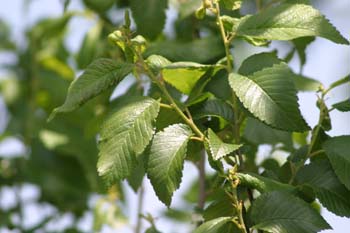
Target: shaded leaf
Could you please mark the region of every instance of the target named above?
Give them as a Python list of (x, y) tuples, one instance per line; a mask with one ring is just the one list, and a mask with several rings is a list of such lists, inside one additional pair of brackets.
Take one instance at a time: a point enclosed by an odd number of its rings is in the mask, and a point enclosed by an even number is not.
[(162, 202), (168, 206), (170, 206), (173, 193), (180, 185), (182, 175), (182, 171), (187, 149), (187, 144), (192, 134), (191, 130), (187, 125), (181, 124), (177, 124), (169, 126), (155, 135), (151, 146), (147, 166), (147, 174), (158, 197)]
[(293, 196), (287, 193), (278, 191), (266, 193), (257, 198), (252, 205), (250, 212), (250, 218), (254, 223), (253, 228), (275, 233), (316, 233), (325, 229), (331, 229), (327, 222), (323, 219), (319, 213), (306, 203), (300, 199)]
[(275, 53), (265, 52), (262, 53), (254, 54), (243, 61), (243, 62), (238, 71), (239, 74), (246, 76), (250, 75), (265, 68), (271, 67), (278, 64), (282, 63), (282, 62), (277, 56)]
[(86, 6), (87, 6), (93, 10), (97, 11), (98, 12), (102, 13), (106, 11), (112, 7), (115, 3), (117, 1), (113, 0), (83, 0)]
[(303, 37), (295, 39), (292, 42), (294, 45), (299, 57), (300, 61), (300, 66), (302, 67), (305, 65), (306, 61), (306, 51), (307, 46), (315, 40), (315, 37)]
[(193, 119), (198, 119), (206, 117), (216, 117), (221, 118), (228, 122), (233, 122), (234, 118), (234, 114), (232, 108), (229, 104), (224, 101), (219, 99), (213, 98), (214, 99), (209, 99), (203, 103), (198, 104), (191, 107), (190, 109), (193, 115)]
[(187, 1), (181, 2), (181, 4), (179, 8), (179, 17), (181, 18), (185, 18), (189, 16), (194, 13), (197, 9), (201, 7), (202, 3), (202, 0), (189, 0)]
[(289, 149), (293, 148), (293, 144), (292, 137), (291, 133), (275, 129), (268, 126), (264, 124), (253, 118), (249, 117), (247, 120), (246, 125), (244, 129), (244, 134), (243, 134), (246, 139), (251, 142), (258, 145), (261, 144), (266, 144), (275, 145), (279, 143), (282, 143)]
[[(144, 160), (142, 154), (138, 160), (138, 163), (131, 173), (131, 175), (127, 177), (127, 179), (128, 183), (135, 193), (136, 193), (141, 186), (142, 184), (143, 179), (145, 175)], [(147, 151), (147, 150), (148, 149), (144, 150)]]
[[(206, 37), (206, 38), (194, 40), (189, 42), (175, 41), (168, 41), (158, 42), (150, 45), (150, 46), (145, 52), (146, 57), (152, 54), (157, 54), (163, 56), (172, 61), (189, 61), (207, 64), (208, 63), (216, 62), (216, 60), (221, 58), (224, 56), (225, 52), (223, 44), (220, 38), (216, 37)], [(209, 49), (202, 49), (204, 48), (211, 48)]]
[(297, 174), (295, 180), (300, 184), (306, 184), (311, 186), (316, 194), (317, 197), (323, 206), (329, 210), (337, 215), (350, 217), (350, 201), (348, 197), (350, 196), (350, 192), (338, 179), (336, 175), (332, 169), (331, 164), (326, 160), (319, 160), (321, 161), (316, 161), (300, 169)]
[(322, 87), (322, 83), (317, 80), (305, 76), (299, 75), (294, 75), (293, 78), (294, 84), (297, 90), (302, 91), (317, 91)]
[(97, 166), (99, 174), (105, 178), (107, 184), (111, 184), (116, 181), (128, 177), (137, 164), (137, 156), (141, 154), (149, 143), (154, 133), (153, 123), (159, 112), (159, 103), (151, 98), (139, 96), (135, 96), (133, 97), (126, 97), (118, 101), (115, 107), (103, 122), (100, 133), (99, 148), (100, 152)]
[(345, 100), (332, 105), (335, 109), (340, 110), (338, 111), (346, 112), (350, 111), (350, 98)]
[(135, 0), (130, 0), (130, 5), (132, 12), (133, 17), (136, 23), (138, 32), (142, 35), (150, 39), (155, 39), (162, 31), (165, 24), (166, 16), (165, 11), (168, 4), (168, 0), (141, 0), (143, 1)]
[(94, 59), (98, 53), (99, 48), (98, 44), (102, 29), (102, 24), (98, 24), (92, 28), (85, 36), (82, 43), (80, 48), (76, 56), (76, 60), (78, 68), (81, 69), (85, 69)]
[(336, 174), (341, 182), (350, 190), (350, 152), (349, 148), (350, 144), (350, 136), (340, 136), (336, 137), (333, 137), (326, 141), (323, 145), (324, 150), (325, 150), (328, 157)]

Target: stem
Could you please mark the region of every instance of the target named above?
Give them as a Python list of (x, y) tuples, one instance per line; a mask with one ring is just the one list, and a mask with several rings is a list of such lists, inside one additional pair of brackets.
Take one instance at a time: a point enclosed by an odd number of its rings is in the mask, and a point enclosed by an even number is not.
[[(319, 133), (321, 129), (322, 125), (322, 123), (325, 117), (325, 113), (323, 112), (327, 111), (326, 106), (322, 104), (320, 108), (320, 112), (319, 119), (317, 125), (314, 130), (312, 134), (312, 136), (310, 144), (308, 148), (308, 150), (305, 161), (303, 162), (305, 163), (307, 159), (322, 153), (324, 152), (324, 150), (320, 150), (313, 152), (312, 151), (314, 147), (318, 137), (319, 137)], [(301, 166), (297, 167), (296, 167), (289, 182), (289, 184), (292, 184), (297, 173)], [(325, 93), (327, 92), (323, 92), (323, 93), (320, 100), (323, 102), (324, 101)]]
[(218, 3), (215, 3), (216, 9), (217, 22), (219, 26), (220, 31), (222, 39), (224, 43), (225, 51), (227, 59), (227, 70), (229, 73), (233, 71), (233, 68), (231, 58), (230, 47), (229, 49), (230, 41), (234, 38), (232, 37), (231, 36), (230, 40), (228, 40), (224, 27), (223, 23), (220, 17), (220, 8)]
[[(234, 39), (235, 35), (231, 35), (229, 39), (228, 38), (226, 33), (224, 27), (223, 23), (220, 17), (220, 8), (218, 3), (215, 3), (217, 20), (219, 27), (222, 39), (224, 44), (227, 61), (227, 67), (226, 67), (228, 74), (232, 73), (233, 72), (232, 59), (231, 60), (230, 45), (231, 41)], [(241, 121), (239, 115), (240, 115), (238, 105), (238, 101), (237, 97), (233, 91), (232, 92), (232, 97), (234, 116), (234, 134), (236, 143), (239, 144), (240, 142), (240, 127)], [(241, 169), (244, 169), (243, 157), (239, 149), (238, 152), (238, 156), (239, 164)]]
[(173, 109), (174, 108), (170, 105), (162, 103), (158, 103), (161, 105), (159, 106), (165, 108), (169, 109)]
[(142, 184), (139, 191), (138, 199), (137, 216), (137, 223), (135, 229), (135, 233), (139, 233), (141, 232), (142, 224), (142, 211), (143, 207), (144, 193), (144, 188), (143, 184)]
[(153, 72), (152, 72), (144, 61), (142, 56), (139, 52), (137, 54), (144, 70), (153, 82), (155, 82), (167, 99), (170, 103), (170, 105), (180, 116), (191, 128), (197, 135), (198, 136), (204, 140), (205, 136), (192, 120), (193, 119), (188, 118), (178, 106), (162, 82), (159, 81)]
[(262, 3), (261, 0), (256, 0), (256, 7), (258, 12), (261, 11), (262, 7)]
[[(220, 31), (222, 39), (224, 44), (227, 61), (227, 65), (226, 67), (228, 74), (232, 73), (233, 71), (232, 59), (230, 51), (230, 42), (234, 39), (235, 35), (234, 34), (229, 37), (229, 40), (225, 31), (223, 23), (220, 17), (220, 10), (219, 3), (215, 1), (214, 3), (216, 10), (216, 16)], [(237, 192), (237, 187), (238, 183), (233, 185), (233, 195), (230, 195), (238, 214), (239, 225), (243, 233), (248, 233), (247, 228), (244, 221), (243, 215), (243, 211), (244, 205), (243, 201), (238, 199)], [(236, 144), (240, 143), (240, 114), (238, 106), (238, 101), (237, 97), (232, 90), (232, 97), (234, 116), (234, 133)], [(237, 159), (239, 163), (240, 168), (242, 169), (244, 168), (242, 154), (238, 149), (238, 154)]]
[(199, 189), (198, 200), (197, 205), (200, 210), (203, 210), (204, 208), (205, 200), (206, 196), (205, 187), (205, 154), (203, 150), (199, 161), (198, 162), (197, 166), (199, 174)]
[(310, 154), (309, 157), (312, 157), (325, 152), (324, 150), (319, 150), (317, 151), (316, 151)]
[[(325, 115), (324, 113), (326, 109), (324, 109), (324, 105), (320, 105), (320, 113), (318, 122), (312, 137), (309, 148), (308, 149), (307, 158), (311, 157), (311, 153), (314, 146), (318, 137), (318, 135), (320, 131), (322, 123), (324, 119)], [(324, 95), (323, 95), (321, 100), (323, 101)]]
[(202, 142), (204, 141), (203, 138), (200, 138), (198, 137), (193, 136), (189, 138), (192, 140), (194, 140)]
[(243, 213), (243, 202), (238, 200), (237, 192), (237, 188), (236, 185), (233, 185), (232, 193), (230, 193), (226, 192), (231, 199), (235, 208), (236, 208), (238, 215), (239, 225), (238, 227), (243, 231), (241, 232), (248, 233), (244, 222)]

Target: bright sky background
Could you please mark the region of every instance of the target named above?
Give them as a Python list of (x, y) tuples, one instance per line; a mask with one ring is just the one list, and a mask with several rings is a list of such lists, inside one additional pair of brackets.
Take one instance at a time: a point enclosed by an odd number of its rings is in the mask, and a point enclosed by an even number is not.
[[(305, 75), (319, 80), (327, 86), (338, 79), (350, 73), (350, 58), (349, 47), (338, 45), (324, 39), (318, 39), (308, 47), (308, 60), (304, 70)], [(24, 6), (24, 0), (1, 0), (0, 9), (0, 17), (10, 23), (14, 32), (13, 37), (18, 42), (24, 42), (23, 35), (23, 31), (25, 27), (33, 24), (39, 18), (46, 16), (59, 16), (62, 12), (62, 3), (58, 0), (33, 0), (27, 9)], [(331, 1), (319, 1), (323, 4), (317, 6), (321, 11), (339, 30), (345, 37), (350, 38), (350, 0), (333, 0)], [(81, 19), (75, 19), (70, 23), (69, 37), (67, 40), (67, 45), (72, 51), (76, 51), (84, 34), (93, 24), (93, 22)], [(317, 122), (318, 110), (315, 104), (317, 96), (313, 93), (303, 93), (299, 95), (301, 110), (309, 125), (314, 126)], [(332, 111), (331, 114), (333, 128), (330, 132), (331, 135), (335, 135), (350, 134), (350, 113), (341, 113), (337, 111)], [(151, 212), (154, 216), (158, 216), (166, 209), (157, 199), (147, 179), (144, 213)], [(350, 220), (345, 218), (338, 217), (324, 210), (323, 215), (326, 219), (335, 230), (323, 231), (323, 233), (346, 233), (350, 232)], [(175, 193), (174, 202), (174, 206), (182, 206), (186, 205), (180, 198), (183, 192), (197, 175), (197, 172), (194, 166), (190, 164), (185, 164), (185, 169), (183, 179), (180, 190)], [(164, 219), (160, 219), (156, 222), (159, 229), (165, 233), (179, 233), (188, 232), (187, 228), (181, 225), (172, 223)], [(331, 94), (332, 97), (327, 104), (330, 104), (343, 100), (350, 95), (350, 86), (348, 85), (341, 88), (335, 89)], [(26, 209), (26, 213), (28, 217), (28, 224), (37, 221), (38, 215), (35, 214), (41, 211), (50, 213), (50, 206), (39, 207), (34, 205)], [(136, 196), (129, 188), (126, 195), (130, 202), (129, 209), (132, 223), (136, 217)], [(29, 186), (21, 193), (27, 198), (37, 195), (35, 188)], [(69, 9), (81, 9), (80, 1), (76, 0), (72, 0)], [(248, 55), (265, 49), (258, 49), (247, 52), (245, 47), (240, 50), (235, 52)], [(0, 56), (0, 62), (7, 63), (13, 61), (13, 57), (9, 56)], [(87, 228), (92, 217), (88, 214), (85, 220), (81, 225)], [(63, 226), (71, 220), (68, 215), (60, 222), (55, 224)], [(291, 65), (293, 69), (298, 70), (298, 62), (295, 58)], [(0, 152), (7, 149), (14, 149), (15, 144), (9, 144), (6, 149), (0, 146)], [(174, 15), (174, 11), (168, 11), (170, 20), (167, 22), (169, 26)], [(0, 125), (3, 117), (3, 112), (0, 100)], [(273, 43), (273, 47), (280, 47), (281, 43)], [(126, 229), (119, 232), (126, 233), (132, 232)], [(107, 229), (103, 232), (116, 232)], [(7, 196), (12, 196), (9, 190)], [(11, 198), (5, 200), (11, 203)], [(0, 230), (0, 233), (9, 232)], [(0, 203), (2, 206), (4, 198)], [(0, 70), (0, 76), (3, 74)]]

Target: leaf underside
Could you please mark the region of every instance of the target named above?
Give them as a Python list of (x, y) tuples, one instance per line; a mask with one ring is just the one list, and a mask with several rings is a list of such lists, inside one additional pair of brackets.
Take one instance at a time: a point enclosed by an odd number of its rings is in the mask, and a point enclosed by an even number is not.
[(166, 10), (168, 4), (168, 0), (144, 0), (140, 1), (136, 0), (131, 0), (130, 5), (132, 12), (133, 17), (136, 23), (138, 32), (142, 35), (150, 39), (155, 39), (162, 31), (165, 24), (166, 18), (165, 10)]
[(315, 233), (325, 229), (331, 229), (327, 222), (323, 219), (319, 213), (306, 203), (300, 199), (288, 193), (278, 191), (274, 191), (262, 195), (255, 200), (251, 208), (250, 215), (251, 220), (255, 223), (254, 228), (274, 233)]
[(306, 184), (312, 187), (317, 197), (323, 206), (329, 210), (337, 215), (350, 217), (350, 201), (348, 197), (350, 196), (350, 192), (338, 179), (332, 168), (330, 163), (325, 160), (321, 161), (317, 161), (305, 166), (299, 170), (296, 176), (296, 181), (300, 184)]

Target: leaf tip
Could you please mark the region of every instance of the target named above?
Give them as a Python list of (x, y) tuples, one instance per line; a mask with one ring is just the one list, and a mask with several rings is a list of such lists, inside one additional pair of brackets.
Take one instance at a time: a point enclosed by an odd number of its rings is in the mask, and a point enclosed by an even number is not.
[(58, 108), (55, 108), (51, 113), (47, 119), (47, 123), (51, 122), (55, 117), (56, 116), (58, 112)]

